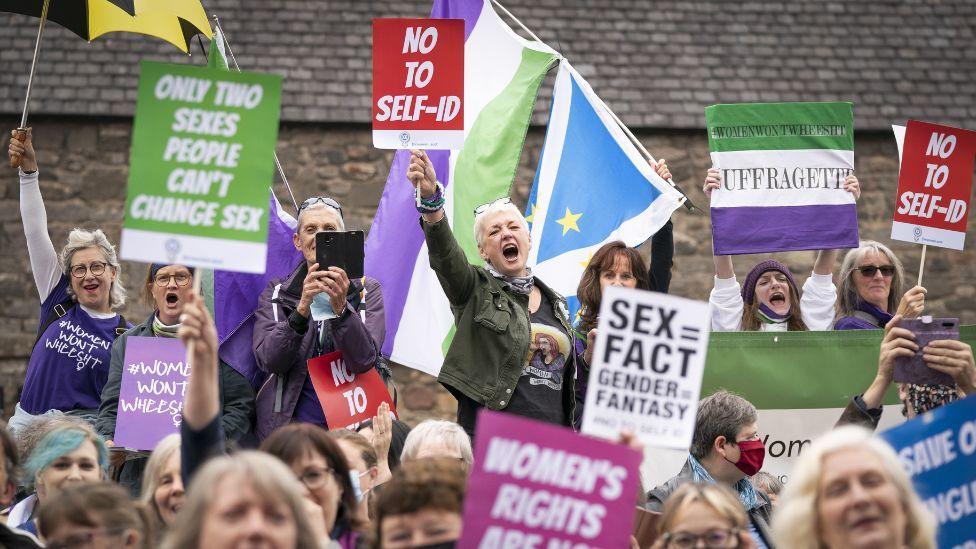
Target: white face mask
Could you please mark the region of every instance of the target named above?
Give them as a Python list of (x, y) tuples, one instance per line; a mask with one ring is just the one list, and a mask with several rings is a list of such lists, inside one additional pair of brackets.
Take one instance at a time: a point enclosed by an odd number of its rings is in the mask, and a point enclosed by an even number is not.
[(361, 486), (360, 479), (369, 473), (369, 470), (361, 473), (355, 470), (350, 470), (349, 472), (350, 480), (357, 503), (361, 503), (368, 491), (364, 492)]

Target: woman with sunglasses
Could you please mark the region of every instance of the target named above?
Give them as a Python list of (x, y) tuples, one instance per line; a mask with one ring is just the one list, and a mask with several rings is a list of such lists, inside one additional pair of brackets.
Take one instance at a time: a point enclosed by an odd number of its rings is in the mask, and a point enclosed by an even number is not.
[[(96, 426), (97, 430), (108, 442), (108, 446), (114, 446), (117, 414), (128, 337), (150, 337), (175, 338), (180, 325), (180, 319), (189, 296), (195, 271), (188, 266), (176, 264), (151, 264), (147, 270), (143, 288), (143, 298), (154, 310), (145, 320), (120, 336), (113, 345), (107, 382), (102, 391)], [(250, 432), (254, 414), (254, 392), (249, 382), (239, 373), (223, 361), (220, 361), (220, 389), (222, 412), (221, 419), (226, 440), (237, 441)], [(124, 464), (113, 474), (121, 484), (130, 489), (133, 495), (138, 495), (149, 452), (127, 453)]]
[(8, 150), (10, 156), (20, 155), (20, 209), (32, 271), (40, 299), (40, 324), (28, 364), (24, 386), (9, 427), (15, 433), (39, 415), (69, 413), (93, 420), (100, 403), (100, 394), (107, 380), (112, 341), (130, 326), (115, 310), (125, 305), (126, 293), (120, 281), (120, 264), (114, 247), (101, 230), (73, 229), (68, 236), (68, 243), (57, 253), (48, 232), (47, 217), (38, 182), (38, 170), (30, 130), (23, 139), (11, 138)]
[[(377, 362), (377, 348), (382, 342), (382, 332), (368, 330), (368, 325), (382, 325), (382, 298), (378, 287), (372, 279), (350, 281), (345, 271), (337, 266), (319, 266), (316, 255), (316, 235), (321, 231), (345, 231), (341, 207), (335, 200), (325, 197), (313, 197), (303, 202), (299, 208), (297, 232), (292, 236), (295, 247), (304, 258), (287, 277), (270, 281), (260, 298), (255, 314), (252, 346), (257, 366), (270, 375), (257, 394), (257, 436), (263, 440), (279, 427), (293, 422), (312, 423), (326, 428), (328, 420), (312, 384), (307, 365), (309, 359), (341, 350), (346, 368), (353, 374), (368, 372)], [(313, 309), (323, 309), (323, 320), (313, 319)], [(360, 316), (359, 307), (365, 305), (364, 315)]]
[(904, 270), (901, 262), (889, 248), (875, 241), (866, 240), (860, 242), (859, 247), (849, 251), (842, 262), (839, 292), (839, 314), (834, 326), (835, 330), (881, 329), (898, 313), (907, 318), (917, 317), (924, 309), (925, 288), (917, 285), (901, 296), (904, 282)]

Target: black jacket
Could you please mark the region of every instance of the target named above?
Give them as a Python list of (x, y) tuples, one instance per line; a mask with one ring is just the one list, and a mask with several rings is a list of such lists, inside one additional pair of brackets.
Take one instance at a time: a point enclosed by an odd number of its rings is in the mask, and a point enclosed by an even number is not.
[[(665, 501), (681, 486), (687, 483), (693, 482), (691, 463), (687, 461), (679, 473), (663, 484), (656, 487), (647, 494), (647, 503), (645, 507), (648, 511), (661, 512)], [(772, 505), (767, 496), (760, 491), (756, 491), (760, 501), (760, 505), (747, 511), (750, 520), (769, 549), (775, 549), (769, 525), (771, 518)]]
[[(255, 410), (255, 393), (249, 382), (239, 373), (223, 361), (220, 361), (220, 389), (222, 405), (222, 413), (221, 420), (224, 432), (228, 440), (238, 441), (252, 430)], [(100, 434), (108, 439), (112, 439), (115, 434), (118, 405), (127, 339), (130, 336), (152, 337), (153, 314), (144, 322), (135, 326), (117, 338), (112, 346), (110, 367), (107, 381), (101, 393), (101, 402), (96, 423), (96, 428)]]

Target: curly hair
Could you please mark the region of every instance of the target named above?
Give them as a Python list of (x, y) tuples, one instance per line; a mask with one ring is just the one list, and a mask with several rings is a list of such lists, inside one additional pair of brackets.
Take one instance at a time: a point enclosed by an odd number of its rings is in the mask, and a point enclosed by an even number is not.
[[(102, 230), (98, 229), (92, 231), (76, 228), (69, 233), (66, 245), (62, 249), (59, 255), (59, 260), (62, 271), (66, 274), (70, 273), (72, 259), (74, 254), (82, 249), (97, 248), (102, 252), (106, 262), (112, 269), (116, 276), (110, 287), (109, 304), (110, 308), (117, 309), (125, 305), (127, 293), (121, 281), (121, 267), (115, 247), (109, 240)], [(70, 285), (66, 288), (70, 296), (77, 299)]]

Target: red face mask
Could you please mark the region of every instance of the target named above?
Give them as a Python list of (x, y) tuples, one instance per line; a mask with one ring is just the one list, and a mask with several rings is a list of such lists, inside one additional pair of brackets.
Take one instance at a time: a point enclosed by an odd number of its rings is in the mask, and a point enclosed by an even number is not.
[[(737, 443), (740, 450), (740, 457), (738, 461), (733, 464), (747, 476), (752, 476), (759, 472), (762, 467), (765, 455), (765, 448), (761, 439), (741, 441)], [(725, 457), (726, 461), (732, 462)]]

